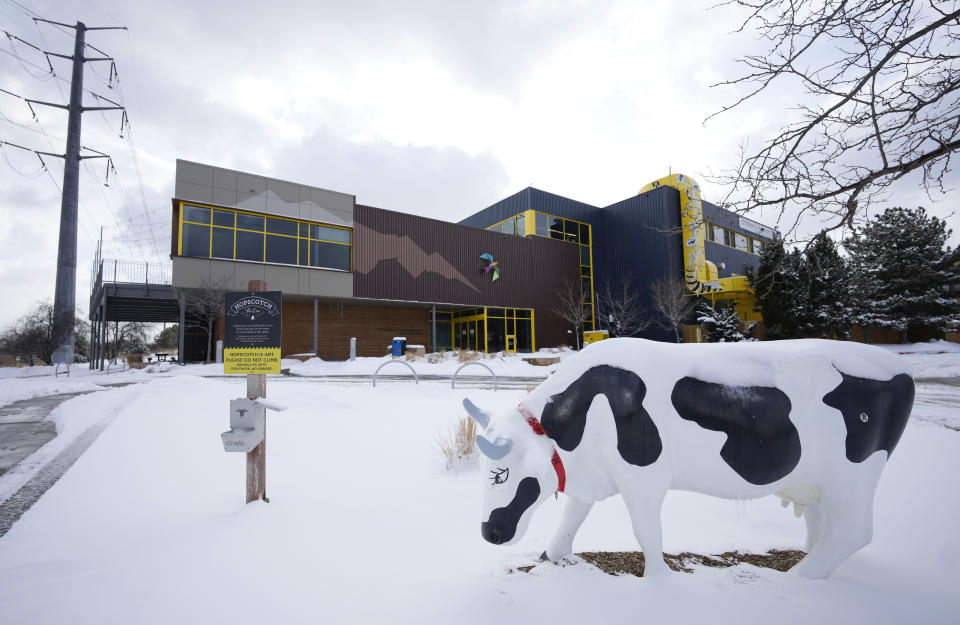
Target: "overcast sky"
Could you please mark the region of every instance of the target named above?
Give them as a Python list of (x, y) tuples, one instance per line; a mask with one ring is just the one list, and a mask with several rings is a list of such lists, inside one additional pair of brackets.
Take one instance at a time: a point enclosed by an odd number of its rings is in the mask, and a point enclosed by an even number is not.
[[(750, 33), (732, 34), (743, 14), (730, 8), (707, 9), (714, 1), (433, 1), (267, 2), (176, 0), (0, 1), (0, 27), (43, 49), (71, 55), (73, 30), (35, 24), (25, 12), (67, 23), (82, 21), (88, 26), (126, 25), (130, 31), (90, 31), (87, 42), (115, 57), (121, 85), (108, 88), (109, 63), (87, 63), (85, 88), (126, 105), (132, 130), (120, 139), (121, 114), (89, 112), (83, 116), (83, 145), (112, 155), (118, 174), (104, 187), (105, 162), (90, 159), (82, 166), (77, 302), (87, 312), (91, 261), (103, 226), (106, 258), (169, 262), (170, 208), (177, 157), (355, 194), (359, 203), (455, 221), (529, 185), (599, 206), (622, 200), (671, 170), (698, 178), (706, 199), (717, 201), (722, 192), (703, 177), (734, 165), (740, 141), (769, 134), (787, 119), (790, 94), (779, 94), (702, 124), (707, 116), (738, 97), (736, 90), (708, 86), (736, 74), (733, 58), (758, 48)], [(38, 302), (53, 296), (63, 166), (58, 158), (47, 158), (48, 173), (33, 154), (6, 147), (0, 173), (0, 279), (6, 304), (0, 308), (0, 329)], [(28, 46), (5, 36), (0, 41), (0, 88), (24, 97), (65, 103), (69, 94), (69, 60), (52, 60), (58, 78), (50, 78), (44, 58)], [(0, 139), (48, 152), (62, 152), (67, 119), (64, 111), (35, 105), (37, 124), (22, 100), (0, 92)], [(894, 190), (890, 205), (925, 206), (960, 231), (951, 203), (941, 195), (930, 200), (912, 179)], [(752, 215), (770, 226), (773, 215)], [(84, 104), (98, 105), (89, 92)]]

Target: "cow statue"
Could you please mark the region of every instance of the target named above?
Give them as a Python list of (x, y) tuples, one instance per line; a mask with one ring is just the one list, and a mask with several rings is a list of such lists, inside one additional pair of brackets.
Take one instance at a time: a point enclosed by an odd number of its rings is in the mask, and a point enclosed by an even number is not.
[(813, 578), (827, 577), (841, 562), (872, 540), (874, 494), (883, 468), (905, 428), (913, 404), (914, 382), (901, 358), (885, 350), (856, 343), (808, 340), (724, 344), (678, 345), (627, 338), (599, 341), (564, 363), (515, 408), (492, 417), (466, 399), (463, 405), (484, 432), (476, 437), (488, 469), (481, 534), (489, 543), (512, 544), (524, 535), (534, 508), (558, 491), (568, 495), (560, 524), (540, 559), (555, 561), (571, 553), (573, 538), (595, 502), (619, 493), (624, 497), (635, 536), (646, 557), (645, 576), (664, 572), (660, 509), (669, 488), (740, 500), (776, 494), (806, 520), (806, 555), (792, 571)]

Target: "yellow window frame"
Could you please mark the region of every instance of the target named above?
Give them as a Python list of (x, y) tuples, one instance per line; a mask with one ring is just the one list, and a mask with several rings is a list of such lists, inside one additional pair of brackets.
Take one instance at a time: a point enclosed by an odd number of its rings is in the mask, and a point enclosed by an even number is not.
[[(305, 267), (313, 267), (309, 263), (310, 246), (309, 242), (313, 241), (338, 245), (344, 245), (350, 248), (348, 271), (353, 271), (354, 262), (353, 253), (353, 228), (320, 222), (306, 220), (271, 214), (193, 202), (179, 201), (177, 254), (182, 256), (184, 224), (209, 227), (207, 253), (206, 258), (213, 258), (212, 249), (213, 227), (233, 231), (233, 243), (232, 258), (223, 260), (236, 260), (236, 232), (247, 232), (263, 235), (263, 243), (259, 262), (266, 263), (266, 248), (267, 236), (275, 236), (296, 239), (297, 261), (296, 266)], [(211, 217), (210, 223), (204, 223), (189, 221), (184, 218), (184, 206), (192, 206), (231, 213), (235, 215), (249, 215), (264, 218), (264, 229), (260, 231), (237, 227), (237, 220), (235, 216), (233, 226), (214, 225)], [(311, 237), (311, 225), (326, 227), (350, 232), (350, 243)], [(266, 232), (266, 218), (292, 222), (297, 224), (297, 235), (291, 235)], [(300, 240), (307, 241), (307, 259), (302, 262), (300, 258)], [(300, 224), (307, 225), (307, 237), (300, 236)]]

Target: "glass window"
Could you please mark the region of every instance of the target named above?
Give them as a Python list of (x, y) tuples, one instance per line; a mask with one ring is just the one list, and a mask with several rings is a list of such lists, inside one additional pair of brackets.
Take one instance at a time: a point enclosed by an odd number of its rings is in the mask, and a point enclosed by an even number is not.
[(537, 236), (549, 237), (549, 227), (548, 225), (549, 219), (547, 215), (537, 212), (539, 213), (535, 213), (535, 232)]
[(452, 347), (452, 333), (451, 324), (448, 322), (441, 322), (438, 320), (436, 327), (436, 333), (435, 342), (437, 348), (447, 348)]
[(749, 247), (748, 241), (749, 241), (748, 237), (738, 233), (734, 233), (734, 237), (735, 247), (740, 250), (748, 251)]
[(564, 240), (563, 227), (563, 220), (559, 218), (553, 217), (549, 217), (550, 238)]
[(530, 353), (532, 350), (532, 341), (531, 320), (518, 320), (516, 323), (516, 348), (518, 352), (525, 353)]
[(577, 243), (579, 242), (579, 224), (569, 220), (564, 220), (565, 241)]
[(290, 237), (268, 235), (266, 238), (265, 257), (265, 262), (273, 263), (296, 264), (297, 260), (297, 239)]
[(305, 223), (299, 223), (299, 236), (303, 238), (309, 238), (309, 225)]
[(486, 348), (489, 353), (502, 351), (506, 348), (505, 331), (505, 326), (504, 319), (494, 318), (488, 318), (486, 322)]
[(272, 218), (266, 218), (266, 230), (268, 233), (288, 235), (293, 236), (297, 236), (297, 222), (289, 220)]
[(251, 230), (259, 232), (263, 232), (264, 228), (264, 218), (260, 216), (241, 214), (237, 214), (237, 228), (242, 229)]
[(721, 244), (727, 245), (728, 243), (726, 237), (726, 230), (719, 226), (713, 225), (711, 227), (713, 235), (711, 240)]
[(526, 234), (525, 229), (525, 218), (524, 214), (519, 214), (516, 218), (516, 234), (520, 236), (524, 236)]
[(313, 225), (311, 225), (311, 238), (320, 240), (347, 243), (351, 243), (351, 234), (350, 230)]
[(184, 224), (182, 235), (182, 255), (189, 256), (209, 257), (210, 247), (210, 227), (188, 224)]
[(202, 207), (185, 204), (182, 205), (183, 215), (183, 220), (186, 221), (203, 224), (210, 224), (210, 210)]
[(584, 245), (590, 245), (590, 228), (588, 224), (579, 224), (579, 242)]
[[(304, 239), (298, 240), (299, 245), (299, 249), (298, 264), (303, 265), (308, 265), (308, 248), (309, 242)], [(302, 227), (305, 224), (301, 224)]]
[(486, 313), (488, 317), (506, 317), (506, 311), (501, 308), (487, 308)]
[[(238, 230), (236, 233), (236, 259), (243, 260), (263, 261), (263, 235), (258, 233), (254, 233)], [(242, 215), (238, 215), (238, 218), (245, 217)]]
[(212, 213), (213, 225), (228, 227), (233, 228), (235, 225), (235, 213), (227, 211), (215, 210)]
[(226, 258), (232, 259), (234, 254), (234, 230), (232, 229), (214, 227), (212, 233), (212, 246), (211, 257)]
[(581, 266), (581, 276), (590, 276), (591, 274), (591, 268), (588, 266)]
[(581, 255), (580, 264), (583, 265), (590, 265), (590, 248), (585, 245), (580, 245), (580, 257)]
[(516, 309), (516, 317), (519, 319), (529, 319), (530, 317), (530, 312), (529, 310), (521, 309)]
[(339, 269), (350, 271), (350, 246), (323, 242), (310, 241), (310, 266)]

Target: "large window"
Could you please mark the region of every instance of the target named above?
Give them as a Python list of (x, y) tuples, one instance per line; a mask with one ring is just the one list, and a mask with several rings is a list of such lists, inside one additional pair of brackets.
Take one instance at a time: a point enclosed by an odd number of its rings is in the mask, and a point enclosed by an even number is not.
[(708, 223), (706, 226), (708, 240), (728, 247), (732, 247), (741, 251), (757, 255), (761, 253), (761, 249), (762, 242), (753, 238), (717, 225)]
[(352, 229), (220, 208), (181, 203), (179, 255), (212, 258), (219, 258), (315, 267), (350, 271), (351, 265)]
[(478, 351), (492, 353), (501, 351), (530, 353), (535, 350), (534, 333), (534, 310), (524, 309), (483, 307), (471, 309), (448, 311), (437, 311), (437, 347), (445, 348), (447, 343), (441, 341), (447, 337), (445, 329), (441, 329), (441, 324), (450, 328), (450, 346), (455, 349)]

